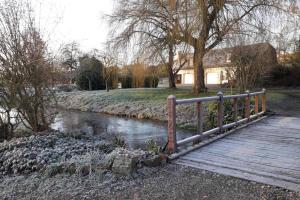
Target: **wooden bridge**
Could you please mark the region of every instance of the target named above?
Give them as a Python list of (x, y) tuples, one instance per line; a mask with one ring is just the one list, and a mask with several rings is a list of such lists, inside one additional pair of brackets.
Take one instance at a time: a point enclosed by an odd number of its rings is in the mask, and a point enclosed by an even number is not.
[[(266, 90), (259, 92), (225, 96), (219, 92), (218, 96), (190, 99), (178, 100), (173, 96), (168, 97), (168, 142), (169, 158), (178, 164), (206, 170), (216, 172), (222, 174), (286, 188), (291, 190), (300, 191), (300, 118), (272, 116), (268, 117), (264, 116), (266, 109)], [(185, 104), (194, 103), (197, 111), (197, 132), (194, 136), (178, 141), (176, 139), (176, 105)], [(203, 108), (202, 103), (209, 101), (217, 101), (218, 105), (217, 118), (218, 123), (217, 127), (203, 132)], [(234, 116), (234, 122), (227, 124), (223, 124), (224, 118), (224, 100), (231, 100)], [(244, 101), (244, 119), (238, 119), (238, 101)], [(254, 98), (254, 113), (251, 113), (251, 99)]]

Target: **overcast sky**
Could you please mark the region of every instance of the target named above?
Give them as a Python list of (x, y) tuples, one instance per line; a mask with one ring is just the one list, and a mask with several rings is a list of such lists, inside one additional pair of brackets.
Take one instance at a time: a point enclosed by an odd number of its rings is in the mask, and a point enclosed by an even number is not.
[(61, 44), (76, 41), (80, 44), (80, 48), (85, 51), (88, 51), (94, 48), (102, 49), (108, 32), (108, 27), (102, 19), (103, 15), (111, 13), (113, 6), (113, 0), (31, 0), (36, 14), (39, 21), (39, 25), (41, 29), (45, 34), (50, 46), (55, 51)]
[[(38, 19), (40, 20), (40, 27), (45, 34), (50, 46), (55, 52), (61, 44), (77, 41), (80, 45), (80, 48), (85, 51), (88, 51), (94, 48), (103, 49), (103, 45), (107, 38), (108, 28), (103, 19), (104, 14), (108, 14), (112, 12), (113, 8), (113, 0), (30, 0), (32, 3)], [(300, 0), (297, 0), (299, 8), (300, 6)]]

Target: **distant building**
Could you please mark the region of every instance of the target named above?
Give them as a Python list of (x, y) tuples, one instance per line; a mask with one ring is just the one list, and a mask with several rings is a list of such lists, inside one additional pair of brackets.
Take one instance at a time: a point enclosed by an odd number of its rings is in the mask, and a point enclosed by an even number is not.
[[(237, 55), (249, 55), (256, 59), (255, 62), (259, 62), (264, 68), (264, 72), (267, 73), (271, 68), (277, 64), (277, 60), (276, 51), (274, 47), (268, 43), (259, 43), (257, 44), (241, 46), (237, 46), (232, 48), (227, 48), (210, 50), (204, 57), (203, 61), (205, 82), (206, 85), (218, 85), (228, 83), (228, 68), (233, 67), (232, 58)], [(183, 65), (181, 69), (178, 73), (176, 79), (177, 84), (194, 84), (194, 76), (193, 55), (192, 53), (184, 54), (179, 52), (175, 57), (174, 63), (176, 68)]]

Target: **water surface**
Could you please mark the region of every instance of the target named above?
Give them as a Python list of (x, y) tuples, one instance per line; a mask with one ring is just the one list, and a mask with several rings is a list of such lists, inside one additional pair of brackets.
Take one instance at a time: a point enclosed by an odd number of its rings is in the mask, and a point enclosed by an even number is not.
[[(59, 112), (51, 126), (52, 128), (60, 131), (69, 133), (76, 132), (82, 132), (86, 134), (90, 134), (104, 138), (117, 136), (123, 138), (126, 142), (127, 147), (132, 148), (140, 148), (145, 149), (145, 143), (147, 140), (154, 139), (159, 145), (164, 146), (167, 140), (167, 124), (165, 123), (148, 120), (140, 120), (97, 113), (89, 112), (72, 111), (68, 110), (64, 110)], [(192, 135), (189, 131), (178, 129), (177, 132), (177, 138), (182, 139)]]

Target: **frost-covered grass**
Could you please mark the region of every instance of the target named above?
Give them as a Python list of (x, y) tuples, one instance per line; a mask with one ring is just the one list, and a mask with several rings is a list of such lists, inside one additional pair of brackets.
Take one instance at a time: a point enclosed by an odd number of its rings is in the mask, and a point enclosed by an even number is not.
[[(66, 109), (74, 109), (84, 111), (88, 111), (97, 112), (143, 119), (150, 119), (162, 121), (166, 121), (167, 112), (166, 105), (168, 95), (175, 95), (177, 99), (197, 97), (192, 93), (192, 89), (176, 89), (176, 90), (157, 88), (140, 88), (138, 89), (122, 89), (112, 90), (108, 92), (104, 91), (81, 91), (57, 94), (58, 105)], [(194, 104), (178, 106), (177, 113), (177, 120), (179, 124), (193, 123), (194, 119)], [(200, 97), (217, 94), (215, 93), (201, 93), (198, 97)]]
[[(107, 98), (112, 100), (127, 101), (153, 101), (166, 100), (169, 95), (175, 95), (177, 99), (178, 98), (188, 98), (197, 97), (197, 96), (192, 93), (191, 89), (179, 89), (173, 90), (175, 89), (155, 88), (137, 88), (133, 89), (125, 89), (111, 90), (110, 92), (98, 91), (89, 92), (89, 93), (98, 94), (99, 99), (103, 98)], [(214, 93), (201, 93), (198, 97), (200, 97), (214, 95)]]
[(271, 90), (267, 90), (267, 107), (272, 111), (278, 114), (290, 116), (300, 117), (300, 89), (275, 89)]
[[(59, 93), (57, 96), (58, 105), (66, 109), (74, 109), (84, 111), (88, 111), (104, 113), (115, 115), (131, 117), (141, 119), (150, 119), (162, 121), (167, 121), (167, 109), (166, 105), (168, 95), (175, 95), (177, 99), (210, 96), (216, 95), (219, 90), (223, 91), (224, 95), (232, 94), (236, 94), (236, 92), (231, 92), (229, 88), (211, 89), (206, 93), (202, 93), (197, 96), (193, 94), (191, 88), (180, 88), (175, 90), (159, 88), (140, 88), (138, 89), (122, 89), (112, 90), (108, 92), (104, 91), (83, 91)], [(300, 90), (267, 90), (267, 108), (280, 114), (300, 116)], [(196, 117), (195, 112), (195, 104), (189, 104), (187, 105), (182, 105), (178, 106), (176, 111), (177, 115), (177, 125), (185, 127), (194, 126)], [(206, 111), (208, 106), (211, 102), (206, 105)], [(259, 91), (259, 89), (251, 91)]]

